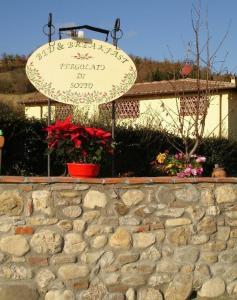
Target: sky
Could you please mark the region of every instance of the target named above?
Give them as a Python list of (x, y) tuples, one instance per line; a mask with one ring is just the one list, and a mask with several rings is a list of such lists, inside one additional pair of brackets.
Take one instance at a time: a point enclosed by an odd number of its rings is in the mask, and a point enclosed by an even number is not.
[[(42, 29), (47, 22), (49, 13), (53, 13), (53, 21), (56, 31), (52, 38), (58, 40), (58, 28), (73, 25), (89, 25), (106, 29), (112, 30), (116, 18), (120, 18), (123, 35), (119, 42), (119, 47), (129, 54), (161, 61), (166, 59), (173, 60), (187, 60), (192, 58), (189, 44), (193, 48), (195, 38), (192, 23), (191, 11), (197, 0), (121, 0), (117, 1), (107, 0), (9, 0), (0, 0), (0, 53), (28, 55), (39, 47), (47, 42), (47, 38)], [(209, 45), (211, 54), (215, 53), (215, 60), (214, 69), (217, 71), (237, 73), (237, 34), (235, 30), (237, 26), (237, 0), (201, 0), (201, 16), (200, 43), (201, 49), (204, 45), (206, 31), (205, 20), (208, 19), (210, 41)], [(87, 38), (104, 39), (104, 35), (85, 32)], [(217, 53), (215, 51), (227, 32), (226, 37)], [(109, 42), (113, 42), (110, 37)], [(206, 16), (208, 10), (208, 18)]]

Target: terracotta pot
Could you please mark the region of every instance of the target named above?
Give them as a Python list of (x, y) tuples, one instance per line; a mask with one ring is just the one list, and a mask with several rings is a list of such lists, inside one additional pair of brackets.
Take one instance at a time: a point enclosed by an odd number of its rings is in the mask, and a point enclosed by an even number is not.
[(68, 172), (71, 177), (82, 178), (90, 178), (97, 177), (99, 173), (100, 169), (100, 165), (96, 164), (88, 163), (67, 163), (68, 171)]
[(226, 177), (227, 175), (225, 170), (223, 169), (225, 168), (220, 167), (217, 165), (215, 165), (215, 169), (214, 167), (212, 174), (212, 177), (218, 178), (219, 177)]

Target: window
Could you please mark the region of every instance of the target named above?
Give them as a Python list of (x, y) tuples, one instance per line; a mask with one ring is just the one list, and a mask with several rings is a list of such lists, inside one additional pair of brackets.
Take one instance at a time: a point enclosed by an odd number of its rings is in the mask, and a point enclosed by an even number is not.
[(63, 104), (61, 105), (56, 105), (55, 108), (55, 120), (65, 120), (68, 116), (73, 114), (73, 109), (72, 105)]
[(180, 114), (183, 116), (188, 116), (195, 115), (199, 109), (199, 114), (202, 115), (203, 115), (207, 104), (209, 107), (209, 100), (206, 96), (202, 96), (199, 98), (196, 96), (189, 96), (187, 97), (181, 97), (180, 100)]
[[(116, 111), (116, 117), (121, 119), (128, 118), (138, 118), (140, 114), (139, 103), (139, 101), (137, 100), (125, 100), (121, 101), (117, 101), (115, 105)], [(109, 111), (111, 114), (112, 104), (110, 101), (109, 103), (107, 103), (99, 105), (99, 108), (100, 114), (104, 111)]]

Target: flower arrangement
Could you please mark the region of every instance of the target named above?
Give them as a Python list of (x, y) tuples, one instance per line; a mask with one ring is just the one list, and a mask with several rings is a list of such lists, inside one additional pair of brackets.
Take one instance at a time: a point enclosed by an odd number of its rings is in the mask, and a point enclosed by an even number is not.
[(153, 163), (154, 166), (162, 172), (173, 176), (184, 177), (201, 176), (203, 172), (203, 168), (202, 165), (206, 160), (206, 158), (202, 156), (196, 155), (191, 155), (190, 159), (188, 161), (184, 153), (178, 153), (174, 155), (170, 155), (167, 150), (163, 153), (159, 153), (156, 157), (155, 161)]
[(68, 162), (89, 163), (100, 163), (106, 154), (112, 154), (113, 145), (112, 140), (111, 133), (104, 130), (100, 128), (90, 127), (86, 127), (79, 124), (73, 124), (71, 115), (63, 121), (57, 120), (54, 125), (50, 125), (44, 129), (48, 134), (47, 139), (48, 147), (50, 152), (56, 152), (56, 154)]

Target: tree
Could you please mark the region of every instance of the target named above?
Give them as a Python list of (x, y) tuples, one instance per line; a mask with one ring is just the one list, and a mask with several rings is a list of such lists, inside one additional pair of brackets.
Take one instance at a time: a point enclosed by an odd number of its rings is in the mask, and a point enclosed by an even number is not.
[[(179, 135), (182, 141), (182, 145), (171, 142), (175, 149), (185, 154), (187, 162), (190, 160), (191, 156), (195, 154), (203, 138), (208, 110), (213, 94), (218, 87), (218, 83), (213, 84), (211, 81), (212, 77), (212, 71), (215, 63), (216, 55), (223, 43), (227, 35), (227, 31), (215, 51), (211, 55), (209, 49), (210, 39), (208, 25), (208, 17), (205, 22), (206, 32), (206, 36), (204, 46), (201, 46), (200, 38), (201, 28), (201, 18), (200, 1), (198, 1), (196, 5), (193, 5), (192, 12), (192, 26), (194, 34), (194, 46), (189, 49), (194, 64), (192, 74), (196, 80), (196, 89), (197, 93), (196, 98), (191, 101), (185, 103), (185, 111), (180, 103), (180, 100), (185, 93), (184, 91), (179, 91), (176, 93), (176, 111), (172, 110), (162, 101), (161, 106), (166, 116), (169, 121), (169, 125), (173, 132)], [(172, 86), (174, 91), (175, 91), (174, 81), (170, 81), (170, 85)], [(205, 88), (203, 85), (203, 77), (205, 81)], [(163, 120), (166, 125), (167, 129), (167, 120)], [(182, 76), (186, 75), (181, 73)]]

